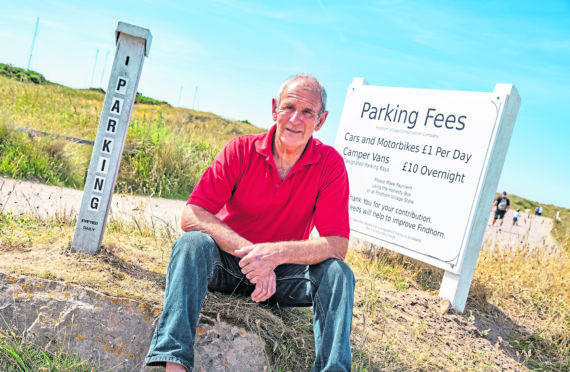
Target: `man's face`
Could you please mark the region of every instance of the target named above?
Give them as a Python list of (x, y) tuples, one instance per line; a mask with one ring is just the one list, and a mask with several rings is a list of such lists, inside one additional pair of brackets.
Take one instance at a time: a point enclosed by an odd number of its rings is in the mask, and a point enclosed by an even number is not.
[(273, 120), (277, 123), (277, 128), (275, 138), (276, 145), (280, 150), (295, 151), (302, 151), (307, 143), (313, 132), (320, 129), (324, 123), (328, 112), (324, 112), (319, 119), (318, 114), (321, 108), (321, 98), (319, 90), (311, 81), (303, 80), (298, 80), (291, 83), (285, 90), (282, 95), (278, 107), (276, 100), (273, 98)]

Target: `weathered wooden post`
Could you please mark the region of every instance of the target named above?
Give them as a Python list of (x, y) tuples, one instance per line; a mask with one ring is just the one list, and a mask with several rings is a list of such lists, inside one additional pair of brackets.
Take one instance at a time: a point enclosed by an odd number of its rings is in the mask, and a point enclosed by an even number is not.
[(144, 57), (148, 55), (152, 38), (150, 30), (125, 23), (119, 22), (116, 31), (116, 52), (101, 115), (96, 138), (86, 180), (81, 206), (76, 225), (71, 250), (93, 254), (99, 249), (104, 231), (124, 145), (142, 68)]

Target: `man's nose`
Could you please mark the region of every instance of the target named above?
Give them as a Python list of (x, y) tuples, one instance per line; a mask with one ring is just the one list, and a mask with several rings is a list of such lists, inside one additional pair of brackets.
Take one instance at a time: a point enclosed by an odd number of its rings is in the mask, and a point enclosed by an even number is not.
[(298, 110), (296, 110), (293, 114), (290, 121), (293, 123), (297, 124), (302, 122), (302, 116), (301, 118), (302, 112)]

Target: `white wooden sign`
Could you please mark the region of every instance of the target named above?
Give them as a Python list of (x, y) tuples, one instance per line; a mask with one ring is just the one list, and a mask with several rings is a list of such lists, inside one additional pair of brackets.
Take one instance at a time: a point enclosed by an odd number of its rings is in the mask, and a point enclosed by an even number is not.
[(348, 91), (335, 145), (344, 158), (350, 181), (350, 219), (352, 235), (446, 270), (440, 295), (450, 299), (456, 309), (463, 311), (490, 210), (520, 103), (520, 99), (515, 86), (498, 84), (493, 93), (380, 87), (366, 85), (363, 78), (355, 78)]
[(152, 38), (149, 30), (119, 21), (116, 31), (116, 38), (117, 48), (106, 95), (103, 106), (96, 138), (85, 185), (82, 202), (72, 243), (72, 250), (94, 254), (99, 248), (102, 240), (117, 175), (142, 68), (144, 57), (148, 55)]

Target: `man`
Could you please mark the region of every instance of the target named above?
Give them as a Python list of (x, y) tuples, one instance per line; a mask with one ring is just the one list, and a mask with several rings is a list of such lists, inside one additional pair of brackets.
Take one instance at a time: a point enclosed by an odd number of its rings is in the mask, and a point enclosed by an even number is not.
[(499, 227), (502, 227), (504, 216), (509, 208), (510, 206), (510, 200), (506, 197), (507, 193), (503, 192), (501, 196), (500, 196), (494, 201), (493, 206), (493, 207), (497, 207), (496, 208), (492, 224), (493, 227), (497, 219), (499, 219)]
[[(174, 244), (168, 271), (163, 312), (156, 329), (146, 361), (147, 365), (166, 364), (168, 371), (191, 371), (194, 363), (193, 347), (201, 304), (207, 290), (251, 296), (253, 301), (286, 306), (313, 306), (316, 356), (313, 371), (347, 371), (351, 369), (350, 338), (354, 285), (354, 275), (344, 260), (348, 247), (349, 228), (348, 219), (348, 178), (342, 157), (335, 150), (312, 137), (313, 132), (322, 128), (328, 113), (325, 109), (326, 93), (320, 82), (312, 76), (300, 73), (285, 81), (272, 103), (274, 126), (265, 134), (240, 136), (229, 142), (216, 157), (193, 190), (182, 216), (181, 227), (186, 233)], [(314, 226), (321, 237), (308, 240)]]

